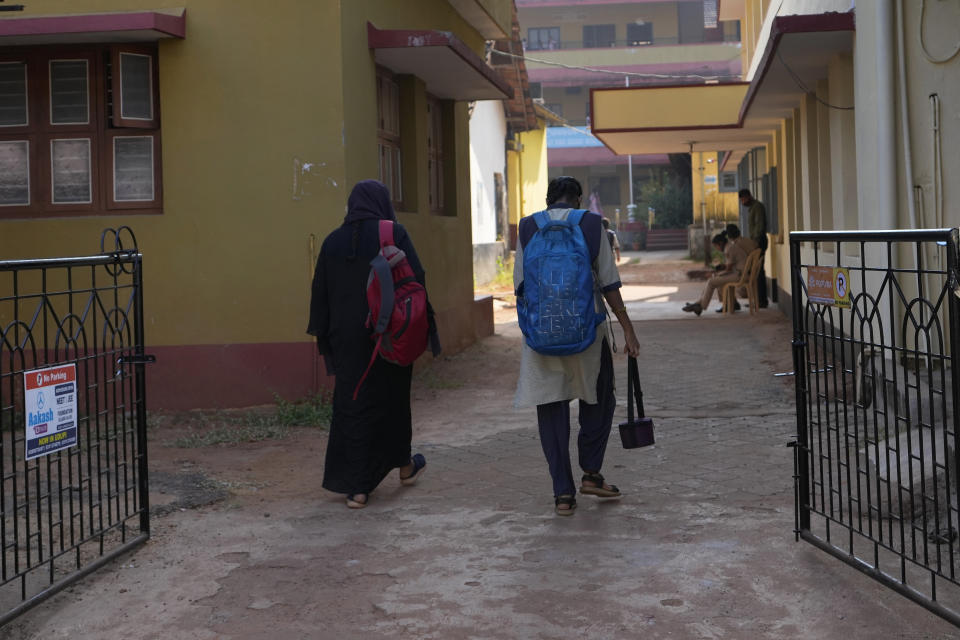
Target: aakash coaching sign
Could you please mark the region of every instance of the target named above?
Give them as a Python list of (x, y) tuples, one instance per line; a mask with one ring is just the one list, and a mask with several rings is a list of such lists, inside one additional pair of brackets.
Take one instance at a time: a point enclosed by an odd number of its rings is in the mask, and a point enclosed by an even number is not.
[(37, 458), (76, 445), (78, 440), (77, 411), (76, 364), (69, 364), (24, 372), (24, 396), (26, 413), (25, 422), (25, 456), (27, 460)]

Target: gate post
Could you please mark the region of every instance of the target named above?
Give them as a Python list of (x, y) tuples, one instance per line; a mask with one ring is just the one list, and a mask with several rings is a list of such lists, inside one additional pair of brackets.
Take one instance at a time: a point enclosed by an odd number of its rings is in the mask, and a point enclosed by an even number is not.
[(150, 514), (147, 443), (147, 424), (145, 370), (146, 363), (143, 314), (143, 294), (142, 255), (137, 252), (134, 262), (134, 271), (133, 275), (135, 290), (134, 306), (135, 328), (135, 383), (137, 396), (139, 400), (136, 411), (137, 415), (137, 434), (139, 458), (138, 463), (138, 491), (140, 495), (140, 529), (143, 534), (150, 537)]
[(797, 485), (797, 520), (801, 531), (810, 530), (809, 491), (809, 446), (807, 426), (806, 386), (807, 382), (806, 347), (804, 324), (804, 308), (803, 297), (804, 285), (800, 271), (801, 258), (800, 253), (800, 245), (791, 232), (790, 245), (790, 270), (791, 274), (793, 335), (792, 348), (795, 381), (797, 426), (797, 446), (795, 450)]
[[(960, 264), (958, 264), (960, 248), (960, 231), (954, 227), (950, 233), (946, 249), (947, 263), (948, 315), (948, 337), (950, 344), (951, 387), (953, 443), (955, 453), (953, 463), (953, 486), (955, 492), (960, 492), (960, 456), (955, 452), (960, 452), (960, 383), (958, 367), (960, 359), (960, 300)], [(952, 536), (954, 532), (947, 530), (948, 537)], [(952, 506), (948, 504), (948, 513)], [(948, 500), (952, 501), (948, 494)]]

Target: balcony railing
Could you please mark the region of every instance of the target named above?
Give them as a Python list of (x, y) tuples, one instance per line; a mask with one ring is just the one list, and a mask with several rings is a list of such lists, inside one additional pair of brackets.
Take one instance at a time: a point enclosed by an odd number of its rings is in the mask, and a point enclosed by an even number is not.
[(732, 36), (725, 36), (723, 40), (710, 39), (712, 40), (688, 41), (681, 43), (678, 37), (660, 37), (649, 40), (617, 40), (598, 42), (587, 42), (580, 40), (549, 42), (531, 42), (524, 40), (524, 47), (526, 51), (541, 51), (575, 49), (590, 49), (623, 48), (653, 46), (662, 46), (684, 44), (715, 44), (724, 42), (729, 43), (739, 42), (738, 38)]

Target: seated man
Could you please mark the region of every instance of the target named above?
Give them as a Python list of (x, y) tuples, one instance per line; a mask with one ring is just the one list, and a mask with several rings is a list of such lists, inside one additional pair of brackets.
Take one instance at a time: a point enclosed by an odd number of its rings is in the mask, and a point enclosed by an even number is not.
[[(729, 240), (741, 248), (747, 256), (759, 246), (752, 238), (742, 236), (739, 227), (735, 224), (730, 223), (726, 227), (725, 232)], [(745, 299), (748, 295), (745, 287), (741, 287), (737, 289), (736, 296)], [(739, 303), (735, 303), (736, 305), (735, 310), (739, 310)]]
[(709, 279), (699, 301), (686, 304), (682, 310), (686, 312), (692, 312), (699, 316), (708, 306), (715, 289), (722, 305), (722, 289), (724, 284), (737, 282), (740, 278), (746, 261), (746, 253), (735, 242), (729, 242), (725, 232), (713, 237), (712, 242), (713, 246), (724, 254), (724, 263), (718, 267), (717, 274)]

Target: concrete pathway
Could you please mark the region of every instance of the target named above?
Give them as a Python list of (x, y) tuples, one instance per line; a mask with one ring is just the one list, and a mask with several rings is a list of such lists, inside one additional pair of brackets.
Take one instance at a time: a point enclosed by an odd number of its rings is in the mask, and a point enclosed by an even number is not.
[[(534, 410), (514, 411), (511, 401), (520, 339), (515, 323), (498, 325), (497, 335), (417, 376), (414, 443), (428, 457), (428, 473), (416, 488), (404, 488), (389, 477), (364, 511), (345, 510), (341, 497), (318, 492), (320, 470), (296, 498), (251, 506), (224, 505), (169, 516), (157, 523), (158, 537), (126, 561), (107, 567), (73, 589), (52, 599), (10, 627), (5, 638), (274, 638), (587, 639), (687, 638), (774, 639), (958, 638), (956, 628), (813, 547), (794, 540), (791, 440), (795, 427), (791, 380), (771, 376), (790, 367), (788, 322), (775, 310), (724, 317), (711, 311), (699, 319), (679, 311), (686, 284), (630, 289), (630, 308), (643, 348), (641, 367), (648, 412), (656, 421), (657, 446), (643, 450), (623, 450), (614, 428), (603, 473), (627, 493), (618, 503), (582, 497), (574, 517), (554, 516), (550, 482), (537, 437)], [(278, 458), (253, 458), (248, 457), (243, 465), (282, 464)], [(621, 378), (619, 421), (626, 414)], [(625, 369), (622, 354), (614, 359), (618, 374)], [(322, 455), (300, 441), (312, 460)]]

